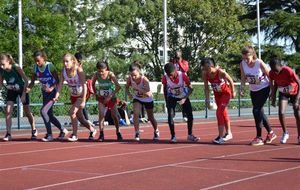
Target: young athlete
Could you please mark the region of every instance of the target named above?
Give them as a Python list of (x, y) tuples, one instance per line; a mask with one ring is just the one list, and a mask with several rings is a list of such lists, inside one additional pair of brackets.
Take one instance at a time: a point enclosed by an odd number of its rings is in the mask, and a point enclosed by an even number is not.
[[(139, 121), (139, 116), (142, 106), (144, 105), (147, 113), (148, 119), (151, 123), (153, 127), (154, 131), (153, 141), (154, 140), (159, 140), (159, 132), (156, 119), (154, 118), (153, 107), (154, 109), (154, 104), (153, 100), (152, 93), (150, 90), (149, 81), (145, 76), (141, 74), (141, 65), (138, 63), (134, 63), (130, 65), (129, 69), (130, 75), (127, 80), (125, 88), (126, 93), (130, 99), (133, 99), (133, 112), (134, 118), (133, 116), (135, 131), (135, 138), (138, 142), (140, 140)], [(129, 88), (131, 87), (132, 88), (134, 92), (130, 94)]]
[(86, 100), (87, 91), (87, 87), (84, 73), (82, 67), (78, 65), (76, 58), (72, 54), (68, 53), (64, 55), (63, 60), (64, 66), (63, 70), (61, 74), (61, 79), (59, 83), (57, 92), (54, 100), (57, 101), (60, 92), (64, 81), (67, 81), (70, 92), (70, 98), (72, 106), (69, 113), (70, 115), (73, 130), (72, 134), (68, 140), (73, 142), (78, 140), (77, 132), (78, 128), (78, 119), (81, 124), (85, 127), (90, 130), (90, 135), (88, 139), (93, 140), (97, 132), (85, 118), (82, 111), (85, 106)]
[[(109, 70), (108, 63), (105, 61), (99, 61), (97, 64), (97, 71), (94, 75), (92, 79), (92, 85), (96, 93), (96, 97), (98, 101), (99, 117), (99, 126), (100, 130), (99, 141), (104, 141), (104, 120), (107, 109), (110, 109), (112, 118), (113, 118), (116, 129), (117, 140), (120, 141), (123, 139), (119, 128), (119, 121), (117, 116), (116, 95), (121, 88), (114, 73)], [(95, 84), (97, 80), (98, 84)]]
[[(230, 99), (235, 97), (234, 86), (232, 78), (223, 70), (216, 67), (214, 59), (210, 58), (204, 58), (201, 62), (201, 66), (203, 70), (202, 72), (202, 76), (204, 83), (205, 91), (206, 103), (209, 107), (210, 100), (209, 93), (209, 89), (208, 82), (210, 82), (212, 88), (214, 93), (215, 99), (217, 106), (216, 114), (218, 122), (218, 129), (219, 133), (218, 137), (213, 140), (213, 143), (218, 144), (222, 144), (227, 141), (233, 138), (230, 125), (230, 121), (227, 109)], [(224, 135), (224, 126), (226, 131)], [(229, 87), (228, 84), (226, 84), (229, 83)]]
[(243, 60), (240, 64), (241, 78), (241, 82), (240, 95), (244, 97), (244, 88), (246, 80), (249, 84), (251, 98), (253, 106), (253, 115), (255, 120), (256, 130), (256, 137), (252, 140), (251, 145), (255, 146), (264, 145), (264, 142), (262, 138), (262, 133), (261, 124), (265, 127), (268, 133), (266, 138), (265, 143), (269, 144), (277, 137), (273, 131), (265, 114), (263, 107), (269, 96), (270, 89), (269, 84), (269, 70), (266, 65), (263, 61), (257, 58), (256, 53), (253, 47), (249, 46), (243, 48), (241, 53), (242, 53)]
[[(176, 54), (172, 61), (171, 61), (174, 65), (177, 71), (180, 71), (186, 74), (186, 76), (189, 68), (189, 64), (188, 61), (187, 61), (182, 58), (182, 51), (177, 49)], [(184, 110), (182, 110), (182, 113), (183, 119), (186, 123), (187, 121), (187, 119), (186, 114)]]
[(300, 80), (296, 74), (291, 68), (287, 66), (283, 66), (280, 59), (276, 58), (272, 58), (270, 61), (270, 65), (271, 69), (270, 74), (270, 83), (274, 85), (272, 89), (271, 96), (272, 105), (275, 106), (276, 96), (276, 92), (278, 88), (279, 94), (279, 109), (278, 111), (280, 123), (283, 131), (283, 134), (280, 141), (283, 144), (285, 144), (289, 138), (289, 134), (286, 127), (285, 118), (285, 112), (289, 99), (293, 106), (294, 114), (298, 131), (298, 142), (300, 145), (300, 111), (299, 107), (300, 101)]
[(186, 74), (176, 70), (174, 64), (169, 63), (164, 66), (164, 70), (166, 74), (163, 76), (162, 81), (164, 92), (166, 104), (168, 112), (168, 122), (171, 134), (171, 142), (174, 143), (176, 142), (175, 129), (174, 123), (175, 109), (177, 102), (180, 104), (185, 111), (187, 115), (188, 121), (187, 120), (188, 133), (187, 140), (190, 141), (195, 142), (199, 140), (199, 138), (193, 135), (192, 131), (193, 125), (193, 118), (192, 107), (190, 102), (189, 97), (193, 90), (192, 86), (189, 79)]
[[(92, 86), (92, 81), (91, 79), (87, 79), (86, 81), (87, 89), (87, 97), (86, 101), (88, 101), (88, 100), (94, 93)], [(76, 53), (74, 54), (76, 55), (74, 55), (76, 59), (79, 66), (82, 67), (83, 61), (82, 63), (83, 58), (82, 54), (78, 52)], [(85, 106), (82, 111), (85, 118), (94, 128), (94, 124), (89, 120), (89, 115), (87, 110)]]
[(3, 140), (8, 141), (12, 140), (11, 132), (12, 120), (12, 114), (14, 106), (14, 103), (16, 103), (17, 97), (20, 97), (22, 102), (24, 111), (27, 118), (31, 126), (32, 132), (31, 139), (34, 140), (37, 138), (37, 130), (35, 126), (35, 121), (30, 109), (29, 102), (29, 96), (27, 92), (26, 94), (26, 89), (28, 85), (28, 79), (25, 74), (21, 67), (17, 64), (16, 64), (14, 60), (10, 54), (0, 54), (0, 64), (1, 68), (0, 73), (0, 90), (3, 84), (3, 80), (5, 80), (7, 84), (6, 85), (7, 92), (6, 105), (6, 126), (7, 132)]
[(33, 57), (36, 63), (34, 67), (34, 71), (31, 78), (31, 82), (27, 89), (27, 94), (31, 90), (34, 85), (36, 79), (38, 79), (41, 85), (41, 88), (43, 100), (43, 105), (40, 111), (42, 117), (44, 121), (46, 127), (47, 133), (42, 140), (43, 142), (53, 141), (52, 129), (51, 128), (51, 123), (59, 129), (60, 133), (58, 137), (59, 140), (63, 140), (66, 134), (68, 134), (68, 130), (62, 127), (60, 123), (53, 113), (53, 106), (55, 102), (54, 98), (55, 98), (57, 90), (56, 88), (59, 81), (58, 75), (55, 66), (51, 63), (46, 61), (47, 57), (43, 51), (37, 50), (39, 51), (34, 52)]

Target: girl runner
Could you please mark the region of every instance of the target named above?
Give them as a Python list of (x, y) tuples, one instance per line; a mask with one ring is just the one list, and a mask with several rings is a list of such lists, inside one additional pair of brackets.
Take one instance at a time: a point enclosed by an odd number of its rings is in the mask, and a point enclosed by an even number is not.
[(35, 126), (35, 121), (30, 109), (29, 102), (29, 96), (27, 92), (26, 94), (26, 89), (28, 85), (28, 79), (20, 66), (14, 62), (13, 57), (9, 54), (0, 54), (0, 63), (1, 67), (0, 74), (0, 90), (3, 84), (3, 80), (5, 80), (7, 84), (6, 86), (7, 90), (6, 107), (6, 126), (7, 132), (3, 140), (8, 141), (12, 140), (11, 132), (12, 120), (12, 116), (13, 108), (18, 96), (22, 99), (21, 100), (25, 114), (31, 126), (32, 132), (31, 140), (35, 140), (37, 137), (37, 130)]
[[(99, 117), (99, 126), (100, 130), (99, 141), (104, 141), (104, 120), (107, 109), (110, 109), (112, 118), (113, 118), (116, 129), (117, 140), (120, 141), (123, 139), (119, 128), (119, 121), (117, 115), (118, 113), (116, 103), (116, 99), (117, 101), (116, 95), (121, 88), (113, 72), (109, 71), (108, 63), (105, 61), (99, 61), (96, 66), (97, 67), (97, 71), (94, 75), (92, 79), (92, 85), (96, 93), (96, 97), (98, 101)], [(98, 84), (95, 84), (97, 80)]]
[[(226, 72), (216, 67), (214, 59), (210, 58), (204, 58), (201, 62), (201, 66), (203, 70), (202, 76), (204, 83), (205, 91), (206, 103), (209, 107), (210, 100), (209, 95), (209, 91), (208, 82), (210, 82), (214, 93), (215, 99), (217, 106), (216, 114), (218, 122), (218, 129), (219, 133), (218, 137), (213, 140), (213, 143), (219, 144), (223, 144), (224, 142), (229, 140), (233, 138), (230, 125), (230, 121), (227, 109), (228, 104), (231, 98), (235, 97), (233, 80)], [(224, 135), (224, 126), (226, 131)], [(229, 83), (229, 86), (226, 84)]]
[(299, 107), (300, 101), (300, 82), (298, 77), (294, 71), (290, 67), (282, 65), (281, 60), (277, 58), (270, 59), (270, 65), (271, 69), (270, 74), (270, 83), (274, 85), (271, 95), (272, 105), (275, 106), (276, 96), (276, 92), (278, 88), (279, 92), (279, 108), (278, 112), (279, 114), (279, 118), (283, 132), (280, 142), (283, 144), (285, 144), (289, 138), (289, 134), (286, 128), (285, 117), (285, 112), (289, 99), (293, 106), (294, 114), (296, 121), (298, 132), (298, 138), (297, 140), (300, 145), (300, 111)]
[[(135, 131), (135, 138), (138, 142), (140, 140), (139, 121), (139, 116), (142, 106), (145, 106), (148, 118), (153, 126), (154, 132), (153, 140), (159, 140), (159, 131), (157, 126), (157, 122), (154, 116), (153, 110), (154, 106), (152, 94), (150, 90), (149, 81), (146, 77), (141, 74), (141, 66), (139, 63), (135, 63), (131, 65), (130, 65), (129, 69), (130, 75), (127, 80), (125, 88), (126, 94), (130, 97), (128, 98), (133, 99), (133, 112), (134, 118), (133, 116)], [(130, 86), (134, 91), (134, 95), (130, 93), (129, 90)]]
[(277, 137), (273, 131), (264, 112), (263, 107), (269, 96), (270, 89), (269, 84), (269, 70), (265, 64), (262, 60), (258, 59), (255, 51), (253, 47), (249, 46), (242, 49), (243, 60), (240, 64), (241, 78), (241, 82), (240, 95), (244, 97), (244, 88), (246, 80), (249, 84), (251, 98), (253, 106), (253, 115), (255, 120), (256, 130), (256, 137), (252, 140), (251, 145), (255, 146), (264, 145), (264, 142), (262, 138), (262, 132), (261, 125), (263, 124), (266, 129), (268, 133), (266, 138), (265, 143), (269, 144)]
[(56, 87), (59, 82), (58, 75), (55, 66), (51, 63), (46, 61), (47, 57), (43, 51), (37, 51), (33, 53), (33, 57), (36, 63), (34, 67), (34, 71), (32, 75), (31, 82), (27, 90), (27, 94), (31, 90), (34, 85), (36, 79), (38, 79), (41, 85), (42, 94), (43, 100), (43, 105), (40, 111), (46, 127), (47, 133), (42, 140), (43, 142), (53, 141), (52, 129), (51, 128), (51, 123), (57, 127), (60, 131), (58, 138), (59, 140), (63, 140), (66, 134), (68, 134), (68, 130), (61, 126), (61, 125), (57, 118), (53, 114), (53, 106), (55, 102), (54, 98), (55, 98), (57, 90)]
[(185, 111), (187, 115), (188, 121), (187, 120), (188, 133), (187, 140), (190, 141), (195, 142), (200, 139), (192, 134), (193, 122), (193, 118), (192, 107), (190, 102), (189, 97), (193, 90), (189, 79), (186, 74), (176, 70), (174, 64), (168, 62), (164, 67), (165, 74), (162, 79), (163, 89), (168, 112), (168, 122), (171, 134), (171, 142), (174, 143), (176, 142), (175, 129), (174, 123), (175, 109), (177, 102), (180, 104)]
[(63, 58), (64, 68), (61, 74), (61, 79), (54, 100), (57, 101), (60, 92), (63, 84), (64, 80), (67, 81), (71, 95), (70, 98), (72, 106), (69, 113), (70, 114), (73, 131), (72, 135), (67, 139), (73, 142), (78, 140), (77, 132), (78, 128), (78, 119), (81, 124), (90, 130), (90, 135), (88, 139), (93, 140), (97, 132), (87, 120), (85, 119), (82, 111), (85, 106), (86, 100), (87, 91), (87, 87), (85, 83), (85, 76), (82, 67), (78, 66), (76, 58), (72, 54), (66, 53)]

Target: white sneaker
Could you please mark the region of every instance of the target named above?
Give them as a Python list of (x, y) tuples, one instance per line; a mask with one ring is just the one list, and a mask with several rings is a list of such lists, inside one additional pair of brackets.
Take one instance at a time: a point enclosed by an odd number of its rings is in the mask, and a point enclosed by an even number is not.
[(224, 142), (225, 142), (223, 138), (218, 136), (218, 137), (213, 140), (213, 143), (216, 144), (224, 144)]
[(97, 133), (97, 131), (95, 128), (93, 132), (90, 132), (90, 134), (88, 140), (94, 140), (95, 137)]
[(193, 135), (188, 135), (187, 138), (187, 140), (192, 142), (196, 142), (200, 140), (200, 138)]
[(183, 117), (183, 121), (186, 122), (188, 121), (188, 118), (187, 117)]
[(53, 141), (53, 136), (51, 135), (46, 134), (44, 138), (42, 138), (42, 141), (45, 142), (49, 142)]
[(225, 142), (229, 140), (233, 139), (233, 136), (231, 132), (230, 134), (226, 133), (223, 137), (223, 139)]
[(140, 132), (136, 132), (135, 135), (135, 139), (136, 141), (140, 141)]
[(289, 138), (289, 134), (286, 132), (287, 133), (283, 133), (283, 134), (280, 141), (281, 144), (285, 144)]
[(72, 134), (68, 139), (68, 141), (74, 142), (78, 141), (78, 137), (77, 136)]
[(12, 139), (12, 138), (11, 134), (9, 134), (7, 133), (3, 139), (5, 141), (11, 141)]
[(177, 136), (172, 136), (171, 139), (171, 143), (176, 143), (177, 142), (176, 137)]
[(159, 130), (156, 130), (154, 133), (153, 140), (156, 140), (154, 141), (159, 140), (160, 135)]

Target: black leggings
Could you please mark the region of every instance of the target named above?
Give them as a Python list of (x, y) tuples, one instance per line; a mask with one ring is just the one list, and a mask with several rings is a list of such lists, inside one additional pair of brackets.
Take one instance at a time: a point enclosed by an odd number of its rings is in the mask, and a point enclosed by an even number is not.
[(51, 123), (55, 126), (56, 126), (62, 133), (63, 129), (60, 123), (53, 113), (53, 107), (54, 103), (53, 98), (54, 98), (56, 94), (56, 90), (54, 89), (53, 91), (49, 93), (42, 91), (43, 97), (43, 105), (40, 111), (42, 117), (47, 130), (47, 134), (50, 135), (52, 134)]
[[(175, 136), (174, 122), (175, 112), (175, 108), (177, 104), (177, 102), (181, 100), (181, 99), (176, 98), (172, 97), (167, 97), (166, 106), (167, 104), (168, 118), (168, 122), (170, 130), (171, 135), (174, 136)], [(192, 107), (189, 99), (188, 97), (183, 105), (181, 105), (183, 110), (185, 110), (186, 115), (188, 119), (187, 123), (188, 131), (188, 135), (192, 135), (193, 122), (193, 118)]]
[(262, 123), (263, 125), (266, 129), (268, 133), (272, 131), (272, 129), (266, 116), (264, 112), (264, 111), (263, 107), (269, 96), (270, 88), (268, 87), (265, 88), (258, 91), (251, 91), (250, 93), (251, 99), (253, 106), (253, 114), (255, 121), (256, 127), (257, 137), (261, 137), (262, 135), (262, 131), (261, 127)]

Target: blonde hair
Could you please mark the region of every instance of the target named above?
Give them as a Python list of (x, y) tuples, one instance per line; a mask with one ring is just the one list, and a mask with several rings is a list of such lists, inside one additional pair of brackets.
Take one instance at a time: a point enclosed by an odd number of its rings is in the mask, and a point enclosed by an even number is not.
[(9, 61), (9, 64), (15, 64), (15, 62), (13, 58), (10, 54), (1, 53), (0, 56), (0, 61), (6, 60), (5, 59)]
[(242, 55), (243, 54), (244, 55), (249, 53), (250, 54), (253, 56), (253, 59), (257, 59), (257, 55), (255, 49), (251, 46), (247, 46), (245, 47), (241, 50)]

